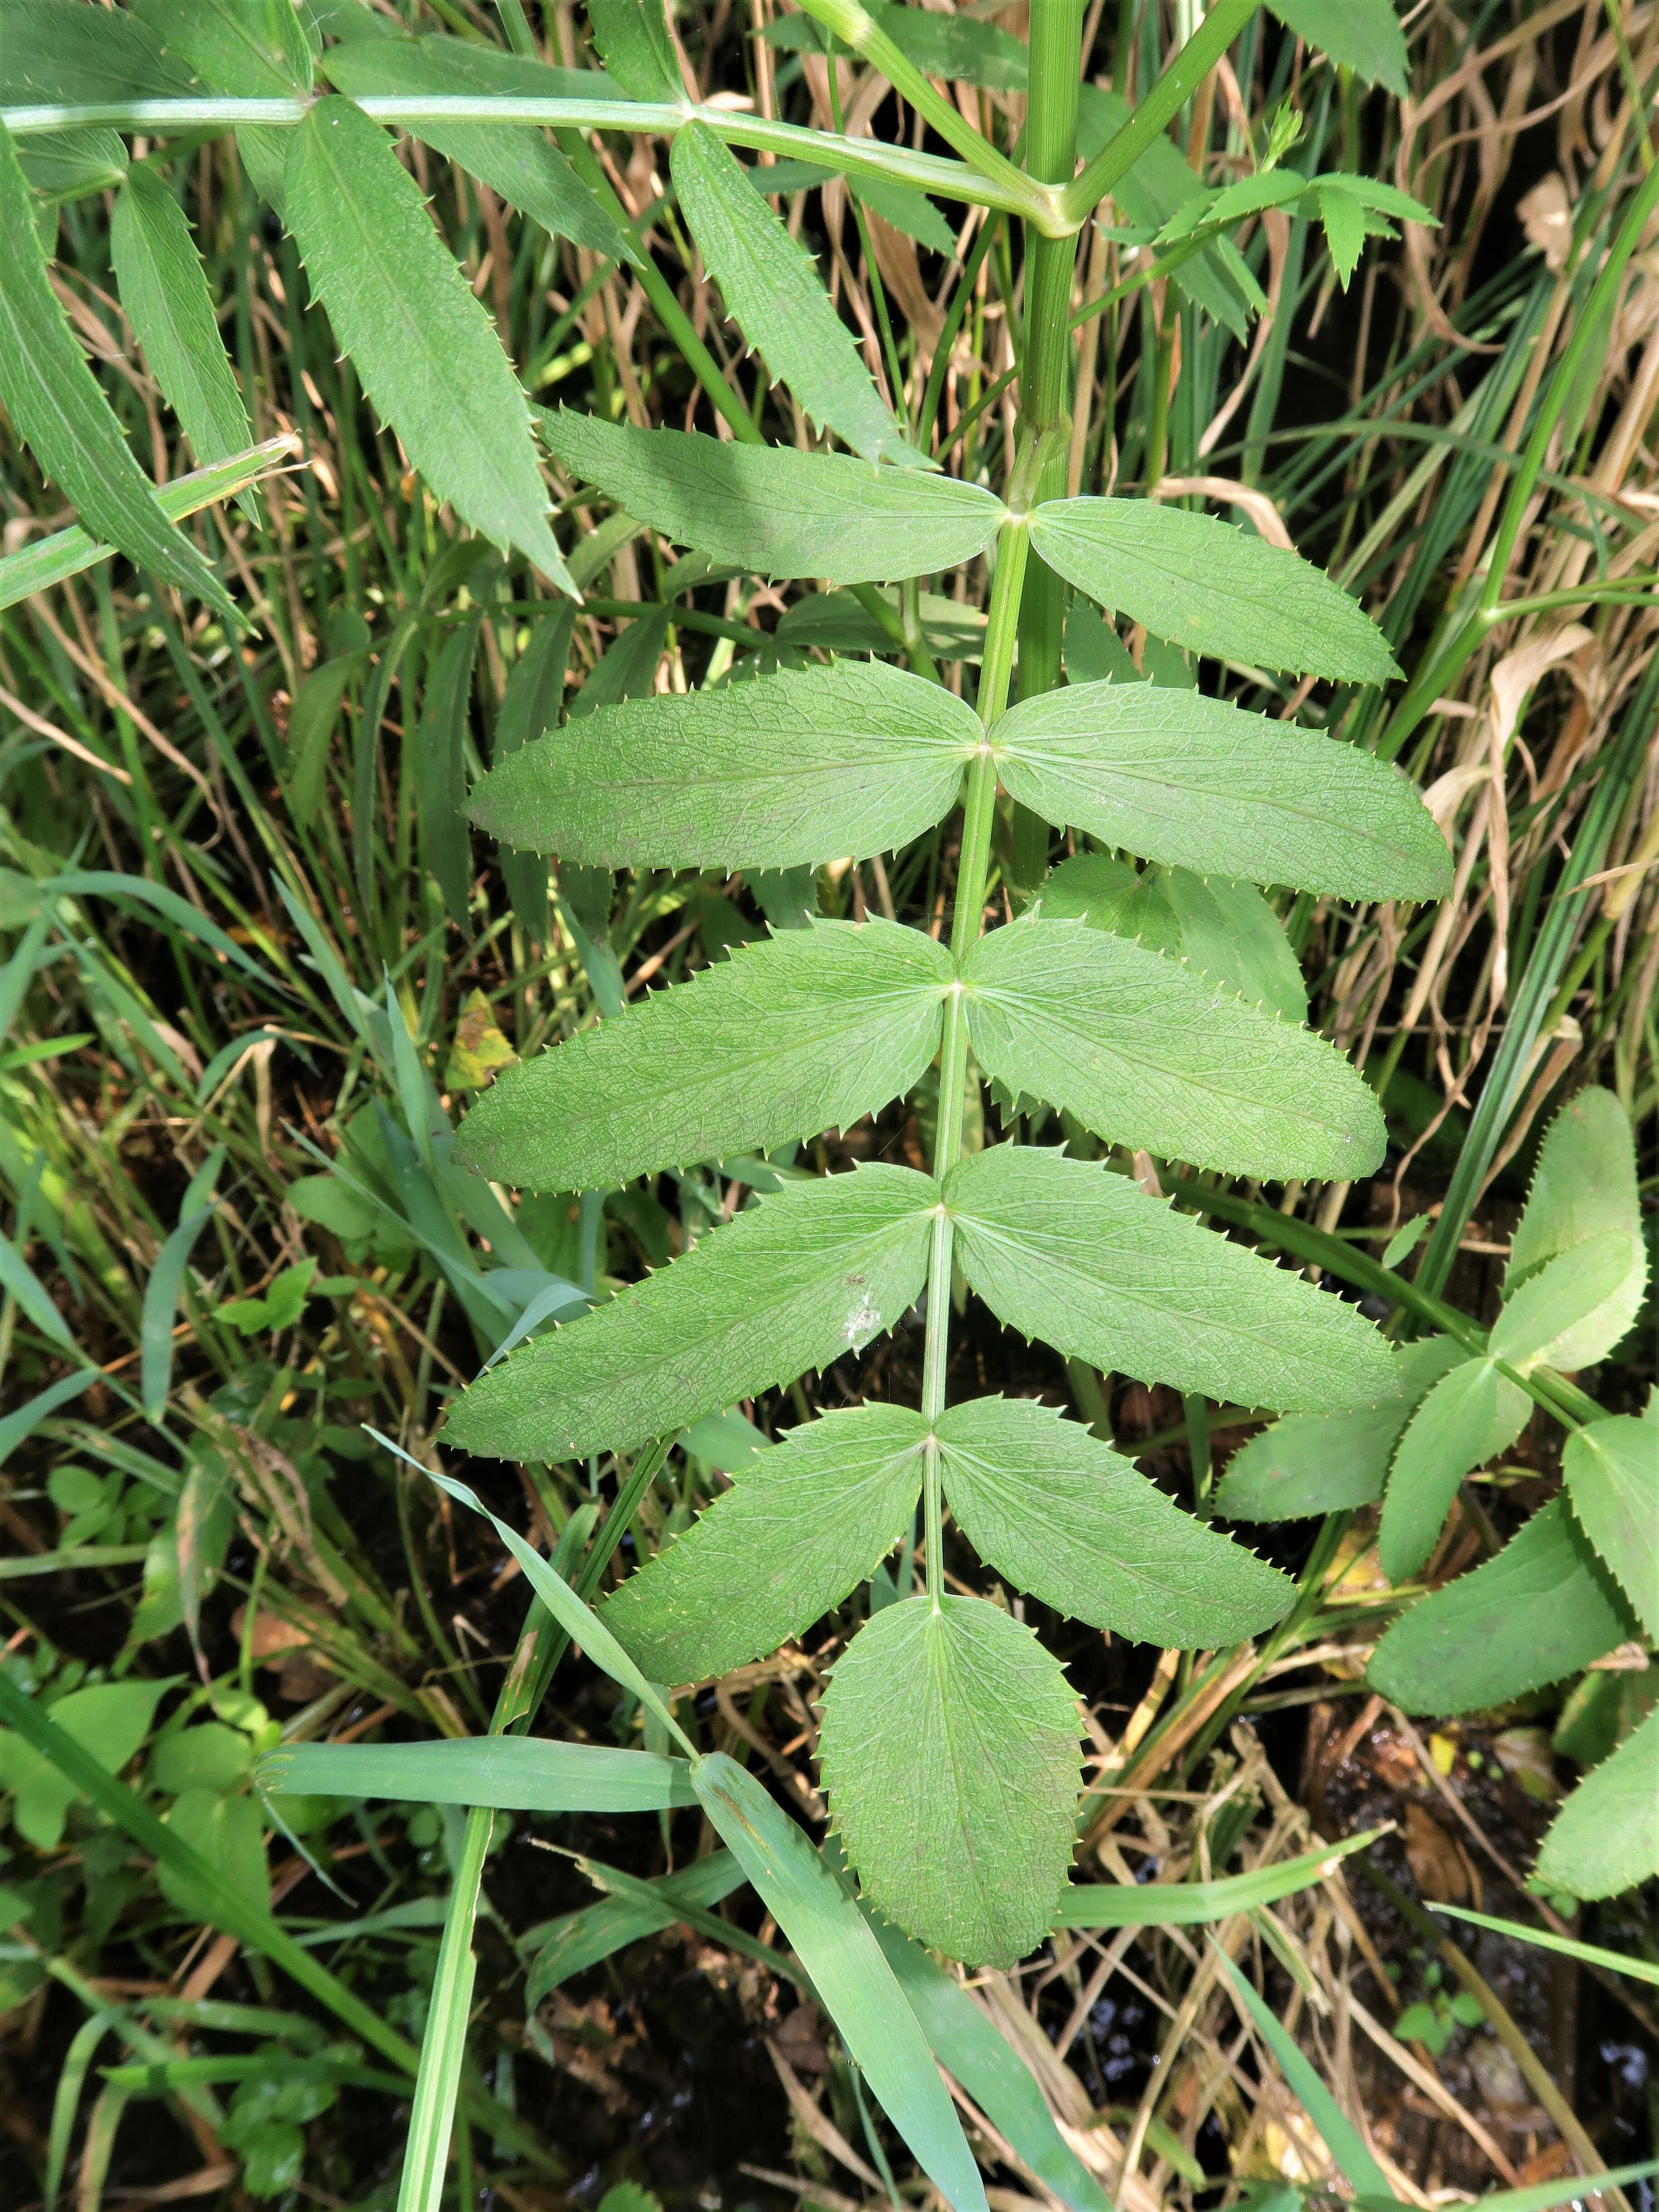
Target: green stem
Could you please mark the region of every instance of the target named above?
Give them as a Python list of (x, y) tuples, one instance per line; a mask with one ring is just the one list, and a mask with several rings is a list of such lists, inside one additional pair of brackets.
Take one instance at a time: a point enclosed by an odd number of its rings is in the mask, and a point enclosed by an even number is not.
[[(649, 102), (494, 94), (365, 95), (354, 102), (372, 119), (392, 127), (432, 123), (537, 125), (558, 131), (602, 131), (671, 136), (691, 121), (701, 121), (728, 143), (809, 161), (815, 166), (902, 184), (957, 202), (995, 208), (1029, 217), (1051, 235), (1066, 233), (1054, 198), (990, 151), (1000, 167), (994, 177), (966, 164), (866, 138), (854, 139), (717, 107)], [(15, 137), (97, 127), (163, 137), (258, 125), (293, 127), (304, 120), (313, 101), (304, 97), (249, 99), (206, 97), (72, 103), (56, 102), (0, 106), (0, 123)]]
[[(1180, 111), (1256, 10), (1261, 0), (1219, 0), (1194, 35), (1181, 48), (1126, 124), (1060, 197), (1059, 211), (1062, 224), (1079, 228), (1094, 209)], [(1033, 60), (1035, 70), (1037, 10), (1033, 10)]]

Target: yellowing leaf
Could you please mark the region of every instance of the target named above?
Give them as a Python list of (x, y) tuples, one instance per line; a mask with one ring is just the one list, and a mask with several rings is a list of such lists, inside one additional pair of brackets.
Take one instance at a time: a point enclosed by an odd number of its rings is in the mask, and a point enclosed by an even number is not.
[(445, 1072), (445, 1085), (451, 1091), (483, 1089), (500, 1070), (517, 1064), (518, 1055), (498, 1024), (483, 992), (475, 988), (465, 1000)]

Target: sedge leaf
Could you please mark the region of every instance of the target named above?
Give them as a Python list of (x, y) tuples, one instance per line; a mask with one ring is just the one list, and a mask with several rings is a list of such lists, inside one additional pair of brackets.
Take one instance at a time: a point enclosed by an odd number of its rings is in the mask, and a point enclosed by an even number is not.
[(1231, 1520), (1279, 1521), (1358, 1508), (1382, 1498), (1392, 1451), (1407, 1421), (1437, 1381), (1467, 1358), (1463, 1347), (1449, 1338), (1433, 1337), (1394, 1349), (1399, 1372), (1399, 1395), (1334, 1414), (1293, 1414), (1255, 1436), (1233, 1455), (1216, 1493), (1217, 1510)]
[(983, 2185), (921, 2028), (896, 1983), (869, 1923), (817, 1850), (757, 1780), (724, 1753), (711, 1753), (696, 1771), (698, 1792), (709, 1818), (791, 1944), (856, 2064), (895, 2127), (956, 2212), (987, 2212)]
[(1088, 1430), (1037, 1401), (992, 1396), (948, 1409), (937, 1424), (945, 1490), (957, 1520), (982, 1559), (1015, 1584), (1062, 1613), (1146, 1643), (1183, 1648), (1237, 1643), (1282, 1619), (1294, 1600), (1294, 1587), (1285, 1576), (1182, 1510)]
[(1368, 82), (1379, 83), (1397, 95), (1404, 96), (1407, 80), (1407, 46), (1392, 0), (1270, 0), (1271, 10), (1291, 33), (1340, 65), (1352, 70)]
[(1659, 1422), (1652, 1407), (1644, 1418), (1621, 1416), (1594, 1422), (1569, 1436), (1563, 1455), (1563, 1474), (1575, 1517), (1620, 1583), (1650, 1634), (1659, 1639)]
[(736, 157), (705, 125), (693, 123), (675, 134), (672, 149), (672, 174), (681, 207), (708, 271), (750, 348), (760, 355), (772, 382), (785, 384), (811, 419), (872, 462), (890, 458), (908, 465), (932, 465), (908, 441), (889, 408), (881, 401), (848, 330), (834, 310), (812, 260), (755, 191)]
[(890, 1923), (877, 1917), (872, 1922), (884, 1955), (937, 2059), (1006, 2139), (1024, 2164), (1073, 2212), (1109, 2212), (1109, 2200), (1061, 2135), (1030, 2069), (968, 1990), (921, 1948)]
[(1498, 1705), (1577, 1672), (1627, 1638), (1631, 1621), (1561, 1499), (1557, 1498), (1527, 1522), (1498, 1555), (1416, 1603), (1382, 1638), (1369, 1665), (1366, 1677), (1372, 1688), (1408, 1711), (1455, 1714)]
[(880, 662), (850, 662), (757, 678), (725, 689), (622, 703), (524, 747), (493, 769), (473, 791), (472, 819), (505, 843), (582, 863), (644, 866), (787, 867), (847, 855), (860, 858), (902, 845), (943, 818), (959, 793), (963, 766), (982, 735), (972, 710), (941, 687)]
[(872, 1615), (836, 1663), (823, 1702), (820, 1749), (825, 1787), (842, 1844), (869, 1901), (924, 1944), (971, 1964), (1012, 1967), (1048, 1934), (1071, 1863), (1079, 1776), (1078, 1704), (1059, 1666), (1028, 1627), (979, 1598), (906, 1599)]
[(223, 586), (191, 542), (169, 521), (87, 362), (49, 281), (27, 184), (9, 133), (0, 124), (0, 397), (15, 429), (73, 503), (88, 533), (108, 541), (158, 578), (210, 605), (226, 623), (235, 624), (235, 610)]
[(777, 578), (819, 578), (831, 584), (893, 581), (963, 563), (991, 544), (1006, 513), (1002, 502), (983, 488), (938, 473), (873, 468), (856, 458), (726, 443), (703, 434), (613, 424), (565, 409), (540, 414), (544, 441), (575, 477), (597, 485), (622, 508), (672, 539), (741, 568)]
[(582, 1190), (728, 1153), (767, 1151), (789, 1139), (848, 1127), (914, 1085), (939, 1049), (945, 1000), (955, 979), (951, 955), (923, 933), (872, 918), (863, 924), (822, 921), (733, 951), (727, 960), (548, 1051), (500, 1080), (471, 1111), (457, 1146), (458, 1159), (495, 1180), (539, 1190)]
[[(579, 179), (567, 157), (543, 131), (528, 125), (455, 122), (422, 118), (406, 125), (410, 133), (487, 185), (507, 202), (552, 234), (611, 259), (637, 263), (638, 253), (615, 221)], [(349, 96), (476, 94), (481, 88), (461, 40), (431, 35), (418, 39), (394, 37), (355, 40), (327, 49), (323, 66), (334, 87)], [(536, 84), (535, 89), (557, 97), (566, 73), (548, 72), (553, 84)], [(581, 89), (591, 95), (595, 87), (591, 74), (579, 78)]]
[(912, 1304), (921, 1286), (939, 1186), (915, 1170), (880, 1165), (787, 1187), (707, 1236), (694, 1250), (589, 1315), (516, 1351), (453, 1401), (446, 1428), (450, 1441), (474, 1452), (550, 1462), (640, 1442), (864, 1347)]
[(297, 1742), (268, 1755), (258, 1771), (260, 1785), (270, 1792), (396, 1800), (538, 1812), (645, 1812), (696, 1803), (689, 1761), (652, 1752), (497, 1734), (477, 1738), (377, 1745)]
[(1585, 1323), (1612, 1308), (1628, 1283), (1641, 1277), (1644, 1261), (1639, 1239), (1626, 1230), (1601, 1232), (1557, 1255), (1511, 1292), (1490, 1334), (1490, 1355), (1526, 1371), (1542, 1363), (1565, 1367), (1566, 1352), (1583, 1342)]
[(559, 589), (576, 593), (547, 524), (548, 496), (533, 459), (527, 404), (482, 307), (432, 224), (416, 184), (398, 162), (391, 139), (349, 100), (332, 96), (315, 103), (292, 132), (285, 172), (286, 214), (313, 288), (371, 398), (438, 498), (451, 502), (459, 518), (500, 545), (518, 547)]
[(1009, 1088), (1065, 1109), (1101, 1136), (1164, 1156), (1259, 1176), (1321, 1176), (1346, 1181), (1376, 1168), (1386, 1150), (1384, 1124), (1374, 1095), (1337, 1052), (1313, 1033), (1278, 1022), (1156, 951), (1082, 923), (1027, 919), (981, 937), (963, 966), (970, 1038), (980, 1066)]
[(1030, 515), (1031, 547), (1050, 568), (1108, 611), (1126, 615), (1160, 637), (1189, 650), (1244, 663), (1370, 684), (1383, 684), (1400, 672), (1382, 634), (1345, 591), (1314, 565), (1229, 523), (1143, 500), (1083, 497), (1043, 502)]
[(690, 1529), (663, 1547), (611, 1596), (601, 1610), (605, 1622), (651, 1679), (675, 1684), (713, 1677), (769, 1653), (819, 1619), (871, 1573), (908, 1528), (922, 1480), (925, 1424), (913, 1409), (873, 1404), (830, 1412), (748, 1460), (726, 1490)]
[(1566, 1802), (1545, 1838), (1537, 1861), (1537, 1876), (1553, 1887), (1587, 1899), (1610, 1897), (1637, 1887), (1659, 1870), (1659, 1710), (1656, 1707), (1614, 1752), (1594, 1769)]
[(1364, 751), (1194, 693), (1111, 682), (1066, 687), (1022, 702), (998, 723), (992, 743), (1002, 782), (1013, 797), (1057, 826), (1071, 825), (1148, 859), (1213, 874), (1357, 897), (1437, 897), (1450, 887), (1451, 858), (1441, 832), (1405, 776)]
[(1043, 1148), (1002, 1145), (963, 1160), (949, 1173), (945, 1198), (956, 1224), (956, 1248), (967, 1279), (1005, 1322), (1101, 1368), (1261, 1407), (1336, 1410), (1393, 1395), (1395, 1370), (1386, 1341), (1350, 1307), (1146, 1195), (1124, 1176)]
[(1465, 1476), (1514, 1443), (1532, 1413), (1532, 1400), (1486, 1359), (1473, 1359), (1454, 1368), (1436, 1383), (1410, 1419), (1395, 1450), (1385, 1493), (1379, 1531), (1379, 1559), (1391, 1582), (1406, 1581), (1425, 1565), (1438, 1538), (1445, 1516)]

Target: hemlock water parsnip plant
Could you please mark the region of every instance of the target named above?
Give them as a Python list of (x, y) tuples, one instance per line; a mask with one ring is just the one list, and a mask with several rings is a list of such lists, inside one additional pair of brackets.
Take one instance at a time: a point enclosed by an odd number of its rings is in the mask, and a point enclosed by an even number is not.
[[(1418, 1293), (1395, 1341), (1336, 1285), (1354, 1281), (1340, 1248), (1224, 1185), (1320, 1182), (1340, 1191), (1379, 1168), (1384, 1110), (1366, 1071), (1307, 1022), (1307, 991), (1269, 893), (1431, 908), (1453, 888), (1446, 836), (1395, 762), (1473, 647), (1454, 624), (1393, 707), (1371, 716), (1402, 670), (1383, 630), (1338, 581), (1256, 526), (1206, 514), (1216, 478), (1070, 493), (1079, 248), (1127, 219), (1142, 268), (1243, 340), (1270, 304), (1234, 234), (1267, 213), (1317, 227), (1344, 290), (1368, 240), (1432, 220), (1399, 188), (1344, 170), (1292, 167), (1301, 122), (1287, 102), (1235, 173), (1196, 185), (1168, 132), (1212, 90), (1259, 0), (1217, 0), (1134, 103), (1081, 81), (1085, 0), (1032, 0), (1028, 47), (975, 14), (805, 0), (757, 36), (801, 64), (855, 56), (909, 106), (917, 147), (771, 120), (741, 102), (692, 100), (663, 0), (589, 0), (600, 71), (539, 60), (520, 0), (501, 0), (507, 47), (465, 33), (410, 34), (360, 0), (0, 0), (0, 35), (21, 42), (0, 125), (0, 395), (80, 525), (0, 560), (1, 605), (119, 552), (221, 623), (233, 656), (248, 620), (181, 519), (233, 496), (261, 523), (260, 484), (293, 449), (255, 441), (195, 244), (164, 165), (143, 149), (227, 132), (411, 478), (471, 534), (436, 562), (445, 629), (404, 733), (410, 792), (398, 853), (424, 863), (423, 921), (472, 929), (472, 832), (491, 838), (527, 945), (550, 942), (550, 911), (586, 970), (599, 1018), (517, 1066), (486, 1000), (457, 1035), (452, 1087), (477, 1093), (453, 1133), (391, 973), (374, 1001), (351, 979), (290, 883), (277, 839), (266, 858), (312, 968), (405, 1126), (344, 1149), (295, 1214), (429, 1255), (480, 1345), (481, 1371), (452, 1395), (441, 1443), (536, 1470), (612, 1455), (619, 1492), (599, 1533), (593, 1501), (571, 1514), (552, 1553), (487, 1516), (535, 1594), (486, 1735), (267, 1751), (257, 1784), (278, 1820), (318, 1798), (465, 1808), (424, 2026), (401, 2202), (440, 2203), (457, 2106), (513, 2142), (513, 2121), (465, 2073), (481, 1878), (501, 1811), (659, 1814), (699, 1808), (725, 1848), (665, 1887), (606, 1870), (620, 1925), (692, 1925), (750, 1882), (789, 1946), (779, 1970), (813, 1992), (923, 2172), (961, 2212), (987, 2201), (939, 2063), (1073, 2212), (1108, 2202), (1007, 2047), (939, 1960), (1006, 1970), (1064, 1928), (1144, 1924), (1143, 1901), (1071, 1879), (1085, 1801), (1079, 1700), (1024, 1599), (1166, 1651), (1215, 1653), (1299, 1620), (1318, 1598), (1210, 1524), (1340, 1516), (1380, 1500), (1382, 1565), (1397, 1583), (1428, 1562), (1462, 1482), (1513, 1443), (1535, 1404), (1569, 1428), (1565, 1500), (1475, 1573), (1434, 1593), (1379, 1640), (1370, 1680), (1406, 1708), (1449, 1711), (1586, 1669), (1628, 1638), (1656, 1634), (1651, 1419), (1607, 1418), (1565, 1380), (1628, 1331), (1648, 1282), (1628, 1121), (1596, 1089), (1551, 1126), (1490, 1333)], [(687, 369), (701, 428), (653, 427), (619, 388), (612, 407), (537, 404), (435, 226), (393, 135), (638, 284)], [(184, 1792), (164, 1825), (112, 1773), (151, 1722), (126, 1706), (106, 1743), (78, 1738), (0, 1679), (1, 1773), (52, 1845), (77, 1790), (136, 1836), (190, 1907), (297, 1976), (392, 2066), (411, 2049), (236, 1887), (253, 1799)], [(948, 1389), (954, 1327), (968, 1303), (1086, 1370), (1277, 1417), (1189, 1512), (1080, 1419), (1024, 1396)], [(676, 594), (665, 583), (559, 723), (574, 614), (609, 560), (643, 530), (680, 550), (671, 575), (821, 586), (699, 688), (657, 691), (655, 658)], [(969, 257), (918, 407), (898, 374), (887, 301), (871, 343), (884, 382), (793, 228), (775, 210), (775, 171), (846, 179), (859, 221)], [(822, 1844), (724, 1751), (700, 1750), (680, 1692), (766, 1658), (883, 1577), (833, 1668), (821, 1711)], [(617, 1577), (611, 1569), (683, 1431), (882, 1342), (920, 1332), (919, 1389), (811, 1415), (741, 1460), (695, 1522)], [(80, 348), (52, 270), (42, 179), (113, 193), (109, 259), (123, 309), (197, 473), (159, 489), (144, 474)], [(285, 798), (302, 830), (326, 793), (328, 749), (343, 701), (362, 686), (361, 738), (338, 853), (365, 916), (378, 916), (379, 731), (419, 609), (295, 687)], [(686, 981), (633, 994), (607, 927), (617, 871), (742, 874), (772, 924)], [(1011, 417), (999, 482), (939, 430), (940, 380), (983, 257), (1024, 234)], [(664, 219), (684, 228), (722, 314), (759, 365), (751, 407), (653, 260), (601, 159), (601, 133), (666, 141)], [(592, 1260), (599, 1193), (711, 1166), (731, 1182), (725, 1218), (601, 1299)], [(1585, 1832), (1638, 1794), (1650, 1719), (1559, 1815), (1541, 1870), (1595, 1895), (1650, 1870), (1647, 1831), (1607, 1854)], [(1283, 29), (1359, 85), (1405, 86), (1406, 43), (1389, 0), (1281, 0)], [(192, 1181), (145, 1297), (139, 1408), (165, 1413), (174, 1316), (196, 1240), (214, 1217), (218, 1155)], [(819, 872), (933, 839), (941, 863), (919, 922), (817, 912)], [(625, 1695), (646, 1747), (545, 1740), (528, 1725), (573, 1644)], [(506, 679), (488, 763), (470, 746), (467, 705), (490, 599), (527, 569), (550, 595)], [(1348, 2180), (1369, 2202), (1386, 2178), (1269, 2013), (1257, 2020)], [(1194, 1886), (1162, 1917), (1253, 1911), (1324, 1876), (1339, 1853)], [(268, 1337), (330, 1291), (313, 1259), (215, 1309), (223, 1325)], [(505, 1193), (568, 1198), (585, 1228), (583, 1281), (541, 1266)], [(908, 1099), (927, 1149), (819, 1171), (812, 1147)], [(1027, 100), (1005, 151), (941, 88), (953, 78), (1018, 88)], [(1585, 306), (1586, 328), (1618, 283), (1659, 197), (1659, 171), (1640, 190)], [(488, 1512), (427, 1440), (378, 1440), (461, 1506)], [(531, 2003), (575, 1970), (591, 1928), (550, 1940), (531, 1972)], [(945, 1517), (998, 1584), (995, 1599), (951, 1585)], [(174, 1575), (205, 1681), (198, 1562)], [(221, 1488), (187, 1489), (193, 1521), (229, 1540)], [(1504, 510), (1519, 526), (1545, 450), (1527, 449)], [(337, 1531), (302, 1514), (326, 1595)], [(1260, 713), (1230, 691), (1285, 678), (1282, 711)], [(769, 443), (758, 426), (769, 390), (799, 434)], [(1503, 562), (1466, 629), (1502, 613)], [(934, 203), (978, 212), (973, 246)]]

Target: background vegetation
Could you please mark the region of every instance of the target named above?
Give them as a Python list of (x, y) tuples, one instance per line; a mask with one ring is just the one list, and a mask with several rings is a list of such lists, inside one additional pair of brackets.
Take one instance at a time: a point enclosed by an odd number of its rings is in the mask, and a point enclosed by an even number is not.
[[(427, 799), (562, 711), (880, 642), (875, 616), (845, 599), (728, 580), (582, 495), (550, 464), (558, 535), (585, 599), (559, 665), (544, 585), (465, 532), (410, 471), (340, 357), (291, 245), (245, 178), (234, 142), (132, 148), (185, 199), (268, 474), (191, 526), (254, 625), (233, 635), (211, 610), (109, 560), (46, 588), (11, 566), (0, 619), (0, 1582), (7, 1679), (55, 1707), (115, 1690), (87, 1733), (100, 1766), (210, 1856), (289, 1948), (275, 1960), (204, 1923), (164, 1853), (0, 1739), (0, 2195), (101, 2203), (240, 2196), (343, 2206), (391, 2203), (408, 2129), (386, 2031), (418, 2043), (462, 1822), (434, 1808), (283, 1801), (284, 1829), (249, 1778), (277, 1742), (481, 1731), (524, 1616), (523, 1575), (484, 1524), (368, 1443), (363, 1423), (435, 1465), (445, 1400), (508, 1332), (506, 1268), (590, 1287), (637, 1276), (741, 1204), (757, 1172), (688, 1174), (574, 1201), (496, 1194), (450, 1170), (425, 1115), (422, 1069), (453, 1121), (501, 1066), (757, 936), (801, 887), (770, 881), (557, 872), (456, 843)], [(1409, 13), (1404, 92), (1340, 72), (1262, 16), (1088, 239), (1071, 489), (1230, 500), (1264, 538), (1295, 544), (1381, 619), (1408, 672), (1483, 579), (1540, 398), (1576, 337), (1612, 228), (1650, 171), (1659, 9), (1629, 0), (1425, 6)], [(1557, 1492), (1563, 1431), (1540, 1415), (1465, 1487), (1432, 1558), (1390, 1586), (1375, 1553), (1376, 1514), (1271, 1524), (1251, 1540), (1303, 1581), (1304, 1603), (1259, 1645), (1162, 1655), (1045, 1619), (1088, 1708), (1095, 1796), (1079, 1878), (1165, 1883), (1265, 1868), (1340, 1836), (1394, 1821), (1367, 1875), (1342, 1874), (1212, 1932), (1269, 1989), (1389, 2185), (1413, 2204), (1641, 2154), (1651, 2013), (1606, 1973), (1486, 1934), (1465, 1949), (1418, 1901), (1461, 1903), (1655, 1957), (1640, 1892), (1577, 1913), (1525, 1887), (1554, 1801), (1653, 1700), (1639, 1638), (1575, 1682), (1437, 1727), (1390, 1708), (1361, 1679), (1400, 1608), (1493, 1551)], [(1401, 763), (1425, 787), (1457, 858), (1456, 890), (1438, 909), (1279, 902), (1311, 1018), (1382, 1088), (1393, 1139), (1376, 1178), (1210, 1194), (1258, 1243), (1276, 1243), (1382, 1316), (1405, 1295), (1381, 1261), (1487, 1323), (1542, 1130), (1565, 1097), (1594, 1082), (1614, 1093), (1635, 1131), (1650, 1237), (1659, 1076), (1655, 666), (1659, 268), (1644, 233), (1608, 313), (1580, 345), (1503, 596), (1525, 611), (1485, 635), (1434, 694)], [(671, 1864), (669, 1826), (535, 1816), (498, 1820), (483, 1876), (457, 2200), (584, 2203), (619, 2181), (707, 2207), (795, 2195), (830, 2208), (915, 2189), (821, 2018), (769, 1958), (777, 1933), (746, 1893), (659, 1933), (615, 1918), (629, 1883)], [(1049, 1956), (976, 1978), (988, 2014), (1030, 2067), (1067, 2142), (1127, 2212), (1236, 2186), (1318, 2185), (1342, 2157), (1328, 2118), (1252, 2027), (1197, 1929), (1057, 1937)], [(688, 350), (770, 436), (807, 441), (722, 317), (647, 138), (595, 137), (594, 157), (650, 265), (643, 270), (549, 233), (426, 146), (405, 156), (529, 391), (603, 416), (710, 431), (717, 426)], [(819, 256), (873, 374), (912, 423), (936, 418), (949, 467), (1000, 486), (1023, 310), (1018, 228), (789, 176), (779, 204)], [(468, 1478), (568, 1565), (622, 1486), (635, 1497), (608, 1579), (657, 1547), (720, 1487), (722, 1470), (815, 1407), (914, 1381), (920, 1336), (699, 1425), (645, 1490), (609, 1461)], [(1270, 315), (1247, 325), (1188, 267), (1188, 289), (1141, 279), (1180, 170), (1224, 182), (1300, 117), (1285, 159), (1397, 182), (1437, 214), (1368, 239), (1346, 278), (1303, 212), (1268, 211), (1240, 240)], [(772, 0), (680, 7), (673, 16), (698, 93), (934, 145), (875, 72), (844, 62)], [(980, 1313), (956, 1339), (971, 1385), (1068, 1403), (1186, 1503), (1261, 1424), (1026, 1348)], [(192, 466), (121, 307), (106, 192), (40, 166), (30, 175), (58, 257), (53, 281), (135, 448), (161, 482)], [(818, 1816), (815, 1698), (862, 1610), (704, 1685), (684, 1709), (809, 1822)], [(1186, 0), (1088, 11), (1085, 138), (1194, 27)], [(949, 829), (881, 863), (820, 872), (820, 910), (926, 920), (941, 909), (953, 862)], [(447, 0), (378, 11), (407, 27), (586, 58), (581, 12)], [(1012, 146), (1024, 10), (964, 8), (972, 64), (952, 88), (963, 113)], [(638, 1717), (583, 1661), (567, 1660), (547, 1705), (550, 1732), (635, 1741)], [(963, 572), (960, 597), (892, 603), (961, 686), (984, 595)], [(1639, 1413), (1654, 1377), (1650, 1308), (1583, 1387), (1612, 1413)], [(70, 520), (19, 445), (6, 449), (5, 552)], [(1374, 742), (1389, 704), (1261, 686), (1250, 702)], [(896, 1109), (823, 1151), (821, 1163), (883, 1156), (921, 1164), (929, 1130)], [(1042, 2197), (1017, 2150), (981, 2127), (1003, 2208)], [(990, 896), (1021, 901), (1032, 858), (1004, 823)], [(27, 4), (0, 8), (3, 94)], [(678, 1814), (672, 1863), (707, 1850)]]

